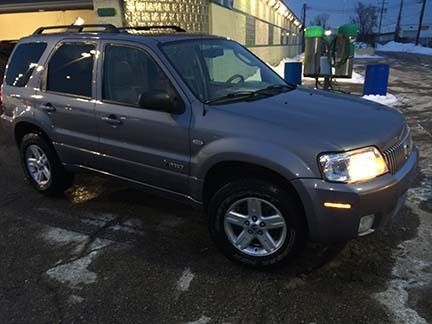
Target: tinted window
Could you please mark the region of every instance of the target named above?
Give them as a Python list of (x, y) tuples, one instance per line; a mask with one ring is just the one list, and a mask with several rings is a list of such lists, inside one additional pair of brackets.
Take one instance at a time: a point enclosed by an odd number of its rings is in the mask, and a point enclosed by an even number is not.
[(141, 50), (129, 47), (113, 45), (108, 45), (105, 50), (103, 82), (103, 99), (106, 100), (135, 106), (139, 106), (139, 102), (141, 97), (148, 93), (161, 92), (169, 93), (171, 87), (170, 82), (153, 59), (148, 54)]
[(51, 59), (48, 66), (47, 86), (47, 90), (56, 92), (76, 95), (86, 97), (91, 97), (92, 93), (92, 73), (94, 62), (94, 56), (96, 53), (94, 45), (79, 43), (67, 43), (60, 46)]
[(41, 57), (47, 46), (47, 43), (27, 43), (18, 45), (12, 57), (7, 71), (6, 78), (6, 83), (11, 86), (22, 87), (26, 85), (33, 71), (36, 67)]

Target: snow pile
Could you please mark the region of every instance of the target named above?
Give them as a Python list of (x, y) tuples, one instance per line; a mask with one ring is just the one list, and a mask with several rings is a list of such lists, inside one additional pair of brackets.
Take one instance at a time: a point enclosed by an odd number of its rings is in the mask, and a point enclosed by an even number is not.
[(363, 99), (365, 99), (379, 103), (384, 105), (391, 106), (398, 102), (398, 98), (395, 96), (389, 93), (385, 96), (375, 95), (367, 95), (363, 96)]
[(412, 53), (426, 55), (432, 55), (432, 48), (427, 48), (420, 45), (416, 45), (411, 43), (399, 43), (392, 41), (384, 45), (378, 45), (377, 50), (377, 51), (392, 52), (397, 52)]
[(355, 54), (354, 58), (357, 59), (380, 59), (384, 57), (377, 55), (373, 54), (375, 55), (361, 54)]

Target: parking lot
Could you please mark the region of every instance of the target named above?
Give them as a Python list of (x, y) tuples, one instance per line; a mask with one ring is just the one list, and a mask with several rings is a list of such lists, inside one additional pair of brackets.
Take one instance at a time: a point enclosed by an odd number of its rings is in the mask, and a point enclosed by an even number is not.
[[(421, 176), (409, 194), (406, 206), (390, 226), (380, 233), (350, 242), (346, 246), (309, 244), (304, 255), (281, 268), (270, 272), (259, 272), (229, 262), (215, 247), (208, 236), (206, 217), (199, 211), (131, 189), (107, 179), (86, 175), (78, 176), (72, 189), (62, 198), (46, 198), (35, 192), (25, 181), (20, 167), (16, 148), (10, 145), (0, 133), (0, 323), (284, 323), (432, 323), (432, 166), (432, 58), (414, 55), (387, 54), (380, 61), (391, 64), (391, 92), (401, 99), (396, 106), (405, 114), (421, 153)], [(364, 65), (374, 60), (358, 61), (358, 71), (362, 72)]]

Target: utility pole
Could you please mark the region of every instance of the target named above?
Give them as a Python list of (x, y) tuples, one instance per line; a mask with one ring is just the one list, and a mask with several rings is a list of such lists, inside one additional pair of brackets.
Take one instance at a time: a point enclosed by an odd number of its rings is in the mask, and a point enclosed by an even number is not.
[(400, 0), (400, 7), (397, 22), (395, 31), (395, 35), (394, 39), (397, 43), (400, 39), (401, 21), (401, 20), (403, 8), (403, 1), (405, 0)]
[(383, 17), (385, 9), (386, 0), (382, 0), (381, 8), (380, 13), (380, 17), (378, 33), (377, 41), (379, 42), (381, 37), (382, 27)]
[(305, 34), (306, 24), (307, 10), (308, 8), (306, 3), (304, 3), (302, 9), (302, 17), (303, 25), (302, 42), (302, 52), (306, 51), (305, 50)]
[(416, 45), (418, 45), (419, 44), (420, 36), (422, 28), (423, 21), (424, 15), (425, 10), (426, 0), (421, 0), (422, 2), (422, 6), (419, 21), (418, 29), (416, 39)]

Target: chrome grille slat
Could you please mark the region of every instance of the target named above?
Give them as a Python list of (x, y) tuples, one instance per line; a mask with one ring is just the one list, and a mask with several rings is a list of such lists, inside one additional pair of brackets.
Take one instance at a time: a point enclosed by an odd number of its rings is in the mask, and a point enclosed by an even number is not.
[(388, 166), (390, 173), (394, 174), (395, 173), (400, 170), (406, 161), (407, 158), (404, 146), (408, 142), (410, 136), (409, 131), (405, 128), (402, 139), (400, 142), (385, 150), (383, 153), (384, 158)]

